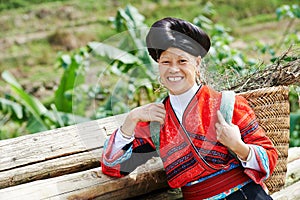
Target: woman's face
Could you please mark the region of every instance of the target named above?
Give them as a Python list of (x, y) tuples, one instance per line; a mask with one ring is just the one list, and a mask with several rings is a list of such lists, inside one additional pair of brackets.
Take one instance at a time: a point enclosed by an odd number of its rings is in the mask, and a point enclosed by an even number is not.
[(195, 84), (196, 80), (196, 72), (198, 71), (197, 67), (198, 67), (201, 61), (201, 57), (196, 57), (180, 49), (171, 47), (164, 51), (158, 60), (160, 77), (161, 77), (161, 83), (169, 90), (172, 95), (178, 95), (183, 93), (187, 91)]

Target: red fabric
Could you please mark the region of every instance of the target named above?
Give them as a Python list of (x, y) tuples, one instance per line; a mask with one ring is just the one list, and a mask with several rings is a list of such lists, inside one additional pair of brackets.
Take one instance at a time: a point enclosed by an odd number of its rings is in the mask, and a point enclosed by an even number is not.
[(231, 189), (232, 188), (249, 180), (250, 178), (244, 173), (242, 168), (238, 167), (240, 168), (236, 168), (210, 179), (208, 179), (200, 183), (190, 186), (188, 186), (182, 187), (182, 191), (184, 199), (187, 200), (200, 200), (214, 196)]
[[(229, 166), (230, 163), (238, 164), (237, 160), (230, 155), (226, 147), (217, 142), (215, 130), (216, 112), (219, 108), (221, 96), (221, 93), (217, 92), (206, 86), (202, 86), (189, 104), (184, 113), (182, 123), (193, 139), (194, 144), (205, 157), (210, 165), (218, 169), (213, 169), (201, 162), (195, 152), (188, 143), (170, 103), (168, 99), (165, 103), (165, 107), (167, 111), (165, 122), (161, 129), (160, 138), (160, 153), (167, 176), (169, 185), (174, 188), (182, 187), (188, 183), (209, 175), (217, 171), (225, 166)], [(245, 143), (262, 146), (266, 151), (268, 156), (270, 172), (272, 173), (275, 167), (278, 155), (276, 150), (269, 139), (265, 135), (264, 131), (258, 125), (254, 112), (243, 97), (237, 96), (236, 98), (232, 123), (238, 125), (240, 129), (242, 137)], [(149, 127), (147, 122), (138, 123), (135, 132), (135, 139), (133, 142), (133, 149), (137, 148), (148, 142), (155, 151), (153, 142), (149, 139), (150, 135)], [(245, 173), (257, 183), (261, 183), (266, 177), (267, 173), (262, 169), (263, 173), (250, 169), (244, 169)], [(102, 167), (103, 173), (113, 176), (121, 177), (122, 175), (117, 171), (121, 169), (119, 164), (112, 168), (105, 166), (102, 161)], [(107, 159), (110, 152), (110, 145), (112, 145), (114, 136), (111, 136), (107, 149), (103, 154), (103, 159)], [(114, 160), (123, 155), (124, 149), (113, 157)]]
[(116, 158), (121, 156), (123, 153), (123, 151), (120, 151), (115, 155), (111, 158), (109, 158), (111, 151), (112, 145), (115, 137), (116, 131), (111, 135), (111, 136), (108, 142), (108, 146), (105, 153), (103, 153), (103, 154), (100, 161), (101, 163), (102, 172), (107, 175), (114, 177), (120, 177), (125, 176), (120, 173), (120, 164), (116, 165), (112, 167), (110, 167), (106, 166), (103, 162), (103, 159), (106, 159), (108, 162), (111, 161), (115, 160)]

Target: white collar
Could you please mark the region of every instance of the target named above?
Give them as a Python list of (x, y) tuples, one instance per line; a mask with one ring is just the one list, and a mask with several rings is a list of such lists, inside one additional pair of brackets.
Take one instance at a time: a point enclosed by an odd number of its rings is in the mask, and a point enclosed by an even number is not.
[(180, 121), (182, 120), (182, 116), (184, 111), (191, 100), (197, 91), (198, 91), (199, 87), (196, 83), (189, 89), (189, 90), (184, 93), (179, 95), (175, 95), (169, 94), (170, 100), (170, 102), (176, 114)]

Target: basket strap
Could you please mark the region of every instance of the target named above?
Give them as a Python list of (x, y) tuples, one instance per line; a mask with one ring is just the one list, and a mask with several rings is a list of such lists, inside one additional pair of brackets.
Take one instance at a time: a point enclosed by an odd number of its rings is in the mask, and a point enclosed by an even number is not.
[(232, 123), (233, 112), (234, 108), (235, 100), (235, 92), (233, 91), (222, 91), (222, 95), (220, 107), (220, 111), (222, 114), (226, 122), (231, 125)]
[[(150, 121), (150, 132), (151, 138), (155, 146), (156, 150), (158, 154), (159, 156), (160, 154), (159, 150), (160, 146), (160, 127), (161, 127), (159, 122), (155, 121)], [(165, 104), (167, 100), (170, 97), (168, 96), (163, 99), (162, 103)]]
[[(235, 101), (235, 92), (233, 91), (222, 91), (222, 95), (220, 107), (220, 111), (222, 114), (225, 120), (228, 124), (232, 125), (232, 120), (234, 107)], [(231, 155), (237, 159), (237, 155), (232, 151), (229, 148), (228, 150)]]
[(156, 150), (159, 156), (160, 154), (159, 155), (160, 139), (160, 123), (155, 121), (151, 121), (150, 124), (150, 130), (151, 138), (156, 148)]

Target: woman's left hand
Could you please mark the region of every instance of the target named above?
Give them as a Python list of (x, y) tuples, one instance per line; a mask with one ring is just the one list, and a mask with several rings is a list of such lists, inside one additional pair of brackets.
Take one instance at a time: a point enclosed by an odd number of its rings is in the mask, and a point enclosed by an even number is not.
[(225, 146), (235, 152), (241, 159), (246, 160), (250, 150), (247, 144), (246, 144), (242, 141), (240, 131), (238, 126), (233, 124), (231, 125), (226, 122), (220, 111), (217, 111), (217, 115), (218, 121), (215, 125), (217, 136), (217, 140)]
[(217, 112), (217, 116), (218, 122), (215, 124), (217, 136), (217, 140), (227, 147), (231, 149), (237, 145), (238, 143), (242, 142), (239, 128), (238, 126), (231, 124), (233, 125), (228, 124), (225, 120), (223, 116), (219, 110)]

